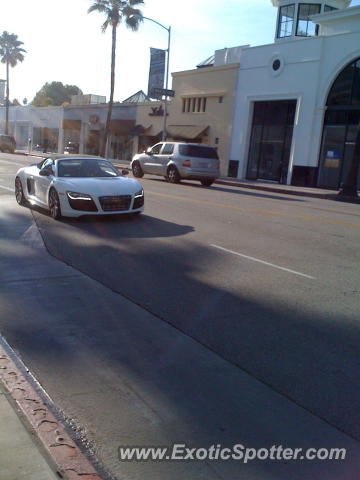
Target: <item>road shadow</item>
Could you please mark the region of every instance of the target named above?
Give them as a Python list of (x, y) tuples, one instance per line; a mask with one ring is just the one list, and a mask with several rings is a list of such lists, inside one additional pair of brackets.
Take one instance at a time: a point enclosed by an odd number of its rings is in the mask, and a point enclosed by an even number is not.
[(34, 215), (34, 217), (41, 229), (56, 231), (59, 228), (74, 228), (93, 235), (97, 235), (111, 239), (118, 239), (123, 237), (132, 238), (156, 238), (186, 235), (195, 231), (193, 226), (178, 224), (147, 215), (143, 213), (139, 215), (133, 214), (117, 214), (100, 216), (92, 215), (78, 217), (76, 218), (64, 217), (56, 221), (52, 219), (48, 211), (37, 206), (26, 206)]
[[(256, 302), (236, 292), (230, 283), (227, 290), (213, 284), (225, 258), (204, 244), (198, 244), (190, 239), (185, 242), (157, 243), (156, 238), (187, 234), (190, 227), (180, 227), (172, 224), (159, 233), (158, 227), (163, 225), (162, 221), (144, 216), (144, 222), (103, 222), (92, 224), (78, 222), (65, 224), (65, 230), (55, 222), (38, 222), (48, 251), (54, 256), (129, 299), (218, 353), (232, 363), (239, 366), (341, 429), (360, 439), (360, 414), (356, 409), (355, 392), (360, 393), (360, 381), (357, 371), (360, 347), (360, 333), (350, 316), (334, 317), (326, 308), (323, 298), (319, 299), (324, 307), (324, 312), (310, 314), (285, 304), (267, 301), (267, 292), (259, 291)], [(237, 275), (240, 287), (247, 284), (247, 268), (239, 263)], [(303, 280), (290, 277), (289, 283), (295, 291), (306, 287)]]

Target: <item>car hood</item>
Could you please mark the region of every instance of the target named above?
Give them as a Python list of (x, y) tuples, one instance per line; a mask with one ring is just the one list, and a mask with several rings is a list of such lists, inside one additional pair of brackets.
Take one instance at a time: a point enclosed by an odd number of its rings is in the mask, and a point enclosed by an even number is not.
[(141, 184), (136, 180), (130, 178), (120, 177), (113, 177), (107, 178), (58, 178), (56, 183), (59, 190), (61, 189), (63, 192), (68, 191), (98, 196), (132, 195), (142, 189)]

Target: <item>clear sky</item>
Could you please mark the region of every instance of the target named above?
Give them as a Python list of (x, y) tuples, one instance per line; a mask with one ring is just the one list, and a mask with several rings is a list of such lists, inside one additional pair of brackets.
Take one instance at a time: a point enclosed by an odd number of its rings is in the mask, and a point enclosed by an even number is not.
[[(16, 98), (21, 102), (26, 97), (30, 102), (45, 82), (60, 81), (66, 84), (77, 85), (83, 92), (109, 96), (111, 35), (109, 30), (104, 35), (101, 31), (103, 16), (95, 12), (86, 14), (92, 0), (2, 0), (0, 21), (0, 33), (5, 30), (17, 34), (27, 52), (24, 62), (10, 71), (10, 100)], [(272, 6), (271, 0), (146, 0), (142, 10), (144, 15), (152, 18), (167, 26), (172, 25), (170, 68), (172, 72), (195, 68), (197, 64), (213, 54), (216, 49), (247, 44), (256, 45), (271, 43), (274, 38), (277, 9)], [(137, 33), (130, 32), (123, 24), (118, 30), (115, 100), (121, 101), (142, 88), (146, 93), (150, 58), (149, 47), (167, 49), (167, 32), (158, 26), (145, 20)], [(0, 78), (5, 79), (5, 66), (0, 63)], [(351, 6), (360, 5), (360, 0), (353, 0)]]

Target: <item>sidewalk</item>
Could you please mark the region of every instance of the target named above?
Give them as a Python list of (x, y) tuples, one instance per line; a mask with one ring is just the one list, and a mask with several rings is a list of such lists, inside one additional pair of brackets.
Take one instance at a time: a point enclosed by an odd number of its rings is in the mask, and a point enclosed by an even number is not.
[(0, 439), (0, 474), (1, 480), (54, 480), (59, 478), (54, 472), (45, 459), (31, 434), (20, 420), (13, 406), (9, 401), (1, 382), (0, 383), (0, 416), (1, 420)]

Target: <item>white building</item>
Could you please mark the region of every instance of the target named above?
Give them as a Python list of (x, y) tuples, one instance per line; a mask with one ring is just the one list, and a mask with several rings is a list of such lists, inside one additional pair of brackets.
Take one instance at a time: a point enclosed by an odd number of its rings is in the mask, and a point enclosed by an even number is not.
[(353, 154), (356, 136), (360, 122), (360, 6), (349, 8), (350, 0), (272, 0), (273, 5), (279, 9), (274, 43), (257, 47), (242, 48), (236, 93), (229, 161), (233, 171), (236, 164), (238, 178), (259, 179), (290, 184), (338, 188), (344, 179)]

